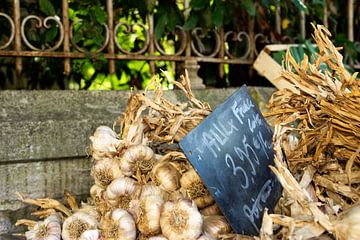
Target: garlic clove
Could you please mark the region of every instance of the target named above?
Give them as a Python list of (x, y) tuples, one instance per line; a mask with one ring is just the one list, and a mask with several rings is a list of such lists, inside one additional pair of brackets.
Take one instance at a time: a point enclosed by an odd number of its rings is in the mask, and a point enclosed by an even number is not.
[(96, 130), (93, 136), (90, 137), (91, 142), (92, 142), (91, 146), (92, 156), (95, 160), (100, 160), (105, 157), (111, 156), (115, 156), (117, 153), (117, 149), (120, 145), (123, 142), (116, 138), (117, 137), (116, 133), (110, 128), (106, 126), (101, 126), (96, 129)]
[(109, 158), (106, 158), (102, 160), (95, 163), (91, 170), (91, 176), (94, 177), (95, 183), (97, 185), (101, 187), (105, 187), (109, 185), (113, 180), (119, 177), (123, 176), (123, 175), (120, 169), (120, 164), (118, 160)]
[(139, 169), (141, 173), (145, 174), (151, 171), (153, 167), (156, 160), (153, 150), (149, 147), (145, 145), (139, 144), (140, 145), (135, 145), (128, 148), (124, 153), (120, 161), (120, 167), (125, 176), (130, 176), (134, 175)]
[(199, 176), (195, 171), (196, 170), (192, 169), (189, 170), (183, 174), (180, 180), (181, 187), (181, 191), (185, 193), (187, 197), (195, 201), (196, 205), (200, 208), (203, 208), (208, 206), (215, 202), (214, 201), (214, 200), (207, 189), (204, 185)]
[(141, 198), (140, 201), (141, 214), (140, 214), (137, 225), (139, 230), (143, 235), (148, 236), (159, 234), (161, 232), (160, 223), (160, 218), (161, 208), (164, 202), (163, 198), (159, 195), (148, 195)]
[(359, 239), (360, 233), (360, 205), (357, 205), (352, 207), (344, 212), (335, 223), (335, 231), (336, 239), (339, 240), (354, 240)]
[(47, 217), (44, 221), (40, 221), (36, 223), (32, 230), (25, 232), (26, 239), (31, 240), (60, 240), (61, 238), (61, 220), (59, 215), (58, 214), (54, 214)]
[(174, 240), (179, 240), (188, 239), (188, 240), (197, 239), (201, 235), (202, 231), (203, 220), (201, 215), (198, 210), (196, 205), (193, 201), (186, 199), (182, 199), (175, 202), (168, 201), (164, 204), (161, 212), (160, 221), (161, 230), (163, 235), (169, 239)]
[(211, 236), (206, 234), (202, 234), (197, 240), (215, 240), (218, 239)]
[(171, 163), (167, 162), (162, 162), (157, 164), (156, 164), (152, 170), (152, 180), (159, 186), (166, 191), (170, 191), (168, 192), (174, 191), (180, 188), (180, 178), (181, 176), (179, 172)]
[(217, 215), (213, 215), (211, 216), (204, 216), (203, 221), (204, 221), (203, 226), (203, 230), (206, 235), (209, 235), (215, 238), (218, 238), (220, 234), (225, 234), (230, 232), (231, 230), (231, 228), (224, 216)]
[(63, 224), (62, 235), (62, 239), (65, 240), (77, 240), (80, 238), (81, 234), (87, 230), (97, 229), (98, 227), (98, 222), (95, 217), (92, 216), (84, 212), (76, 212), (65, 220)]
[(200, 210), (200, 213), (205, 216), (216, 215), (220, 215), (221, 213), (221, 211), (217, 204), (216, 203)]
[(167, 240), (169, 239), (162, 235), (158, 235), (156, 236), (152, 236), (147, 239), (150, 240)]
[(82, 233), (79, 239), (80, 240), (100, 240), (101, 238), (100, 230), (96, 229), (92, 230), (87, 230)]
[(169, 196), (167, 195), (170, 195), (159, 187), (151, 183), (146, 183), (148, 184), (142, 185), (141, 190), (141, 194), (140, 199), (150, 195), (158, 195), (162, 197), (164, 199), (168, 199)]
[(103, 226), (102, 226), (104, 237), (104, 239), (129, 240), (135, 240), (136, 238), (136, 227), (135, 222), (132, 216), (126, 210), (120, 209), (115, 209), (111, 214), (111, 218), (109, 221), (105, 221)]
[(134, 180), (128, 177), (120, 177), (116, 179), (107, 187), (106, 192), (106, 194), (105, 194), (108, 201), (112, 206), (116, 206), (124, 209), (128, 209), (129, 207), (130, 201), (134, 199), (138, 199), (139, 195), (140, 195), (141, 189), (140, 185)]

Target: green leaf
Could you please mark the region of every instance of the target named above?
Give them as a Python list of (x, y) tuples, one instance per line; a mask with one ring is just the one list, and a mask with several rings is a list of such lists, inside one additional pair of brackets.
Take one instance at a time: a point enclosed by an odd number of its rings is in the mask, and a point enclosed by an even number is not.
[(164, 32), (165, 31), (165, 27), (167, 23), (167, 15), (162, 15), (159, 19), (157, 23), (156, 22), (155, 31), (155, 35), (156, 39), (160, 39)]
[(199, 20), (199, 18), (197, 14), (192, 14), (184, 25), (184, 29), (186, 30), (190, 30), (196, 27), (197, 24)]
[(96, 21), (101, 24), (105, 23), (107, 19), (107, 15), (105, 11), (101, 8), (99, 7), (95, 7), (94, 12)]
[(54, 16), (56, 13), (54, 7), (50, 1), (48, 0), (39, 0), (39, 6), (41, 11), (45, 14), (50, 16)]
[(195, 10), (200, 10), (205, 8), (209, 6), (209, 1), (207, 0), (191, 0), (190, 3), (190, 7)]
[(47, 32), (46, 30), (45, 39), (48, 43), (49, 42), (54, 40), (57, 35), (58, 31), (57, 27), (54, 24)]
[(292, 0), (292, 1), (295, 5), (300, 11), (304, 11), (307, 15), (309, 12), (307, 6), (304, 4), (302, 0)]
[(255, 2), (251, 0), (242, 0), (241, 3), (242, 7), (247, 11), (250, 16), (255, 16), (256, 12), (256, 9)]

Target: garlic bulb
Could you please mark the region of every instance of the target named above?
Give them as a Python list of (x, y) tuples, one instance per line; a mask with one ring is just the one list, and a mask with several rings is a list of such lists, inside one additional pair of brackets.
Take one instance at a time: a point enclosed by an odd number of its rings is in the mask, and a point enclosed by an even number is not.
[(160, 225), (160, 216), (161, 208), (164, 202), (163, 198), (159, 195), (148, 195), (140, 199), (140, 203), (141, 213), (140, 213), (137, 225), (140, 232), (145, 235), (148, 236), (159, 234), (161, 232)]
[(214, 201), (209, 192), (204, 185), (201, 180), (197, 173), (196, 173), (194, 169), (189, 170), (183, 174), (180, 180), (182, 191), (184, 191), (189, 198), (195, 201), (196, 205), (200, 208), (203, 208), (212, 204)]
[(104, 188), (98, 185), (94, 184), (90, 189), (90, 196), (96, 201), (97, 199), (101, 199), (103, 198), (103, 194), (105, 190)]
[(217, 204), (216, 203), (200, 210), (200, 213), (205, 216), (216, 215), (220, 215), (221, 213), (221, 211)]
[(161, 212), (160, 221), (161, 230), (163, 235), (169, 239), (174, 240), (188, 240), (197, 239), (201, 235), (202, 231), (203, 220), (201, 215), (198, 210), (197, 207), (193, 201), (186, 199), (181, 199), (181, 200), (174, 202), (169, 201), (164, 204)]
[(358, 205), (352, 207), (342, 214), (339, 218), (335, 223), (335, 231), (336, 239), (339, 240), (354, 240), (359, 239), (360, 233), (360, 206)]
[(91, 147), (92, 153), (92, 157), (96, 160), (100, 160), (105, 157), (109, 156), (113, 156), (117, 154), (117, 149), (121, 143), (121, 142), (117, 137), (116, 133), (110, 128), (106, 126), (101, 126), (96, 129), (96, 130), (93, 136), (89, 137), (92, 143)]
[(91, 170), (91, 176), (93, 176), (95, 181), (95, 184), (99, 186), (104, 187), (108, 186), (113, 180), (123, 175), (120, 169), (120, 165), (118, 160), (109, 158), (106, 158), (102, 160), (95, 163)]
[(101, 239), (101, 235), (99, 230), (97, 229), (93, 229), (95, 230), (87, 230), (82, 233), (79, 239), (80, 240), (99, 240)]
[(135, 222), (133, 218), (126, 210), (120, 209), (115, 209), (111, 214), (111, 219), (107, 220), (104, 222), (102, 227), (103, 231), (104, 239), (125, 240), (135, 240), (136, 238), (136, 227)]
[(124, 209), (128, 209), (131, 200), (136, 199), (138, 198), (140, 194), (141, 188), (138, 183), (134, 180), (128, 177), (120, 177), (116, 179), (107, 187), (106, 192), (106, 196), (110, 204), (113, 206), (119, 207)]
[(63, 224), (62, 236), (63, 240), (77, 240), (80, 238), (81, 234), (87, 230), (90, 230), (97, 229), (98, 225), (98, 222), (95, 217), (92, 216), (84, 212), (76, 212), (65, 220)]
[(36, 223), (32, 230), (26, 232), (25, 235), (27, 240), (60, 240), (61, 238), (61, 222), (60, 218), (57, 214), (53, 214), (48, 217), (43, 221), (40, 221)]
[(230, 226), (226, 220), (224, 216), (217, 215), (213, 215), (211, 216), (204, 216), (204, 220), (203, 227), (204, 233), (211, 236), (215, 238), (218, 238), (220, 234), (225, 234), (230, 232), (231, 231), (231, 227)]
[(90, 215), (99, 221), (101, 216), (100, 215), (98, 211), (96, 206), (90, 205), (91, 204), (82, 203), (80, 208), (75, 212), (83, 212)]
[(156, 164), (152, 170), (152, 179), (155, 183), (166, 191), (174, 191), (180, 188), (180, 176), (181, 176), (177, 169), (169, 162), (163, 162)]
[(134, 174), (138, 171), (140, 171), (140, 173), (145, 173), (145, 174), (152, 170), (153, 167), (155, 162), (155, 156), (153, 151), (150, 147), (143, 145), (139, 144), (141, 145), (135, 145), (128, 148), (124, 153), (121, 159), (120, 164), (121, 169), (125, 176), (131, 176)]

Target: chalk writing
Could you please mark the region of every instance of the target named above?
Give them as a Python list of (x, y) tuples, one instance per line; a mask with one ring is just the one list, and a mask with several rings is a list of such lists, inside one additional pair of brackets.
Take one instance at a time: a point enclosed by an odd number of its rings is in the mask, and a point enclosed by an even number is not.
[(246, 99), (240, 103), (239, 105), (237, 101), (234, 101), (234, 102), (231, 109), (232, 109), (232, 111), (235, 116), (240, 123), (243, 124), (243, 120), (245, 113), (249, 111), (251, 108), (255, 107), (253, 103), (250, 99)]
[[(225, 158), (226, 165), (230, 168), (232, 168), (233, 175), (236, 176), (238, 171), (242, 171), (241, 172), (244, 178), (244, 181), (240, 181), (242, 182), (241, 185), (243, 189), (247, 189), (249, 186), (249, 181), (247, 175), (245, 171), (242, 167), (238, 166), (236, 166), (233, 159), (229, 153), (226, 153)], [(245, 185), (242, 184), (245, 183)]]
[(251, 207), (249, 207), (246, 203), (243, 207), (243, 211), (245, 215), (249, 220), (254, 228), (258, 231), (259, 231), (259, 229), (255, 221), (256, 219), (258, 220), (262, 217), (260, 214), (264, 209), (264, 208), (261, 203), (266, 203), (271, 193), (274, 183), (269, 178), (262, 187), (254, 202), (252, 198), (253, 203)]

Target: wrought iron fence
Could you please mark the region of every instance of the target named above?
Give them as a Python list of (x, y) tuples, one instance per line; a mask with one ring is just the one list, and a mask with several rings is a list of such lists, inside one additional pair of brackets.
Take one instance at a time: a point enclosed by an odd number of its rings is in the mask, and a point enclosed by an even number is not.
[[(39, 57), (60, 58), (64, 59), (64, 74), (68, 76), (71, 72), (71, 59), (82, 58), (96, 58), (100, 53), (109, 63), (109, 73), (115, 73), (115, 60), (142, 60), (149, 61), (151, 73), (155, 72), (154, 61), (179, 61), (184, 62), (187, 67), (194, 70), (195, 74), (198, 68), (197, 63), (202, 62), (219, 63), (219, 68), (220, 76), (224, 76), (224, 64), (252, 64), (260, 49), (257, 48), (257, 42), (270, 43), (270, 39), (262, 33), (257, 33), (242, 31), (238, 32), (234, 31), (229, 31), (225, 32), (223, 28), (216, 30), (207, 30), (214, 42), (212, 51), (204, 51), (201, 46), (204, 36), (205, 38), (204, 29), (196, 28), (190, 32), (186, 31), (180, 26), (176, 26), (175, 33), (179, 41), (178, 47), (172, 55), (164, 51), (162, 44), (154, 37), (154, 19), (153, 15), (148, 14), (146, 23), (137, 23), (131, 24), (124, 22), (115, 22), (113, 14), (113, 0), (106, 0), (107, 20), (107, 24), (103, 24), (105, 31), (105, 40), (102, 46), (94, 51), (90, 52), (80, 46), (74, 41), (73, 32), (75, 23), (69, 21), (69, 11), (68, 0), (62, 0), (62, 16), (48, 16), (44, 18), (34, 15), (29, 15), (21, 19), (20, 12), (20, 0), (12, 0), (12, 17), (6, 13), (0, 13), (0, 18), (4, 18), (8, 23), (11, 30), (6, 42), (0, 46), (0, 57), (11, 57), (15, 58), (15, 65), (16, 71), (19, 75), (23, 67), (22, 57)], [(58, 29), (58, 39), (54, 45), (41, 49), (33, 45), (28, 39), (25, 33), (25, 29), (29, 21), (36, 21), (36, 28), (50, 28), (51, 22), (55, 23)], [(135, 50), (130, 50), (123, 48), (122, 44), (116, 36), (118, 31), (122, 31), (126, 34), (132, 34), (135, 26), (142, 28), (145, 38), (142, 48)], [(354, 39), (353, 22), (354, 22), (352, 5), (354, 5), (354, 0), (348, 0), (348, 38), (353, 41)], [(240, 55), (234, 55), (229, 42), (243, 42), (243, 48)], [(306, 31), (305, 26), (305, 14), (301, 13), (299, 19), (301, 37), (305, 38)], [(281, 24), (280, 7), (278, 6), (276, 10), (276, 32), (281, 36)], [(328, 20), (327, 7), (325, 3), (323, 23), (327, 26)], [(283, 36), (282, 41), (289, 41), (289, 36)], [(185, 8), (189, 8), (189, 1), (185, 0)], [(199, 81), (195, 87), (203, 86)]]

